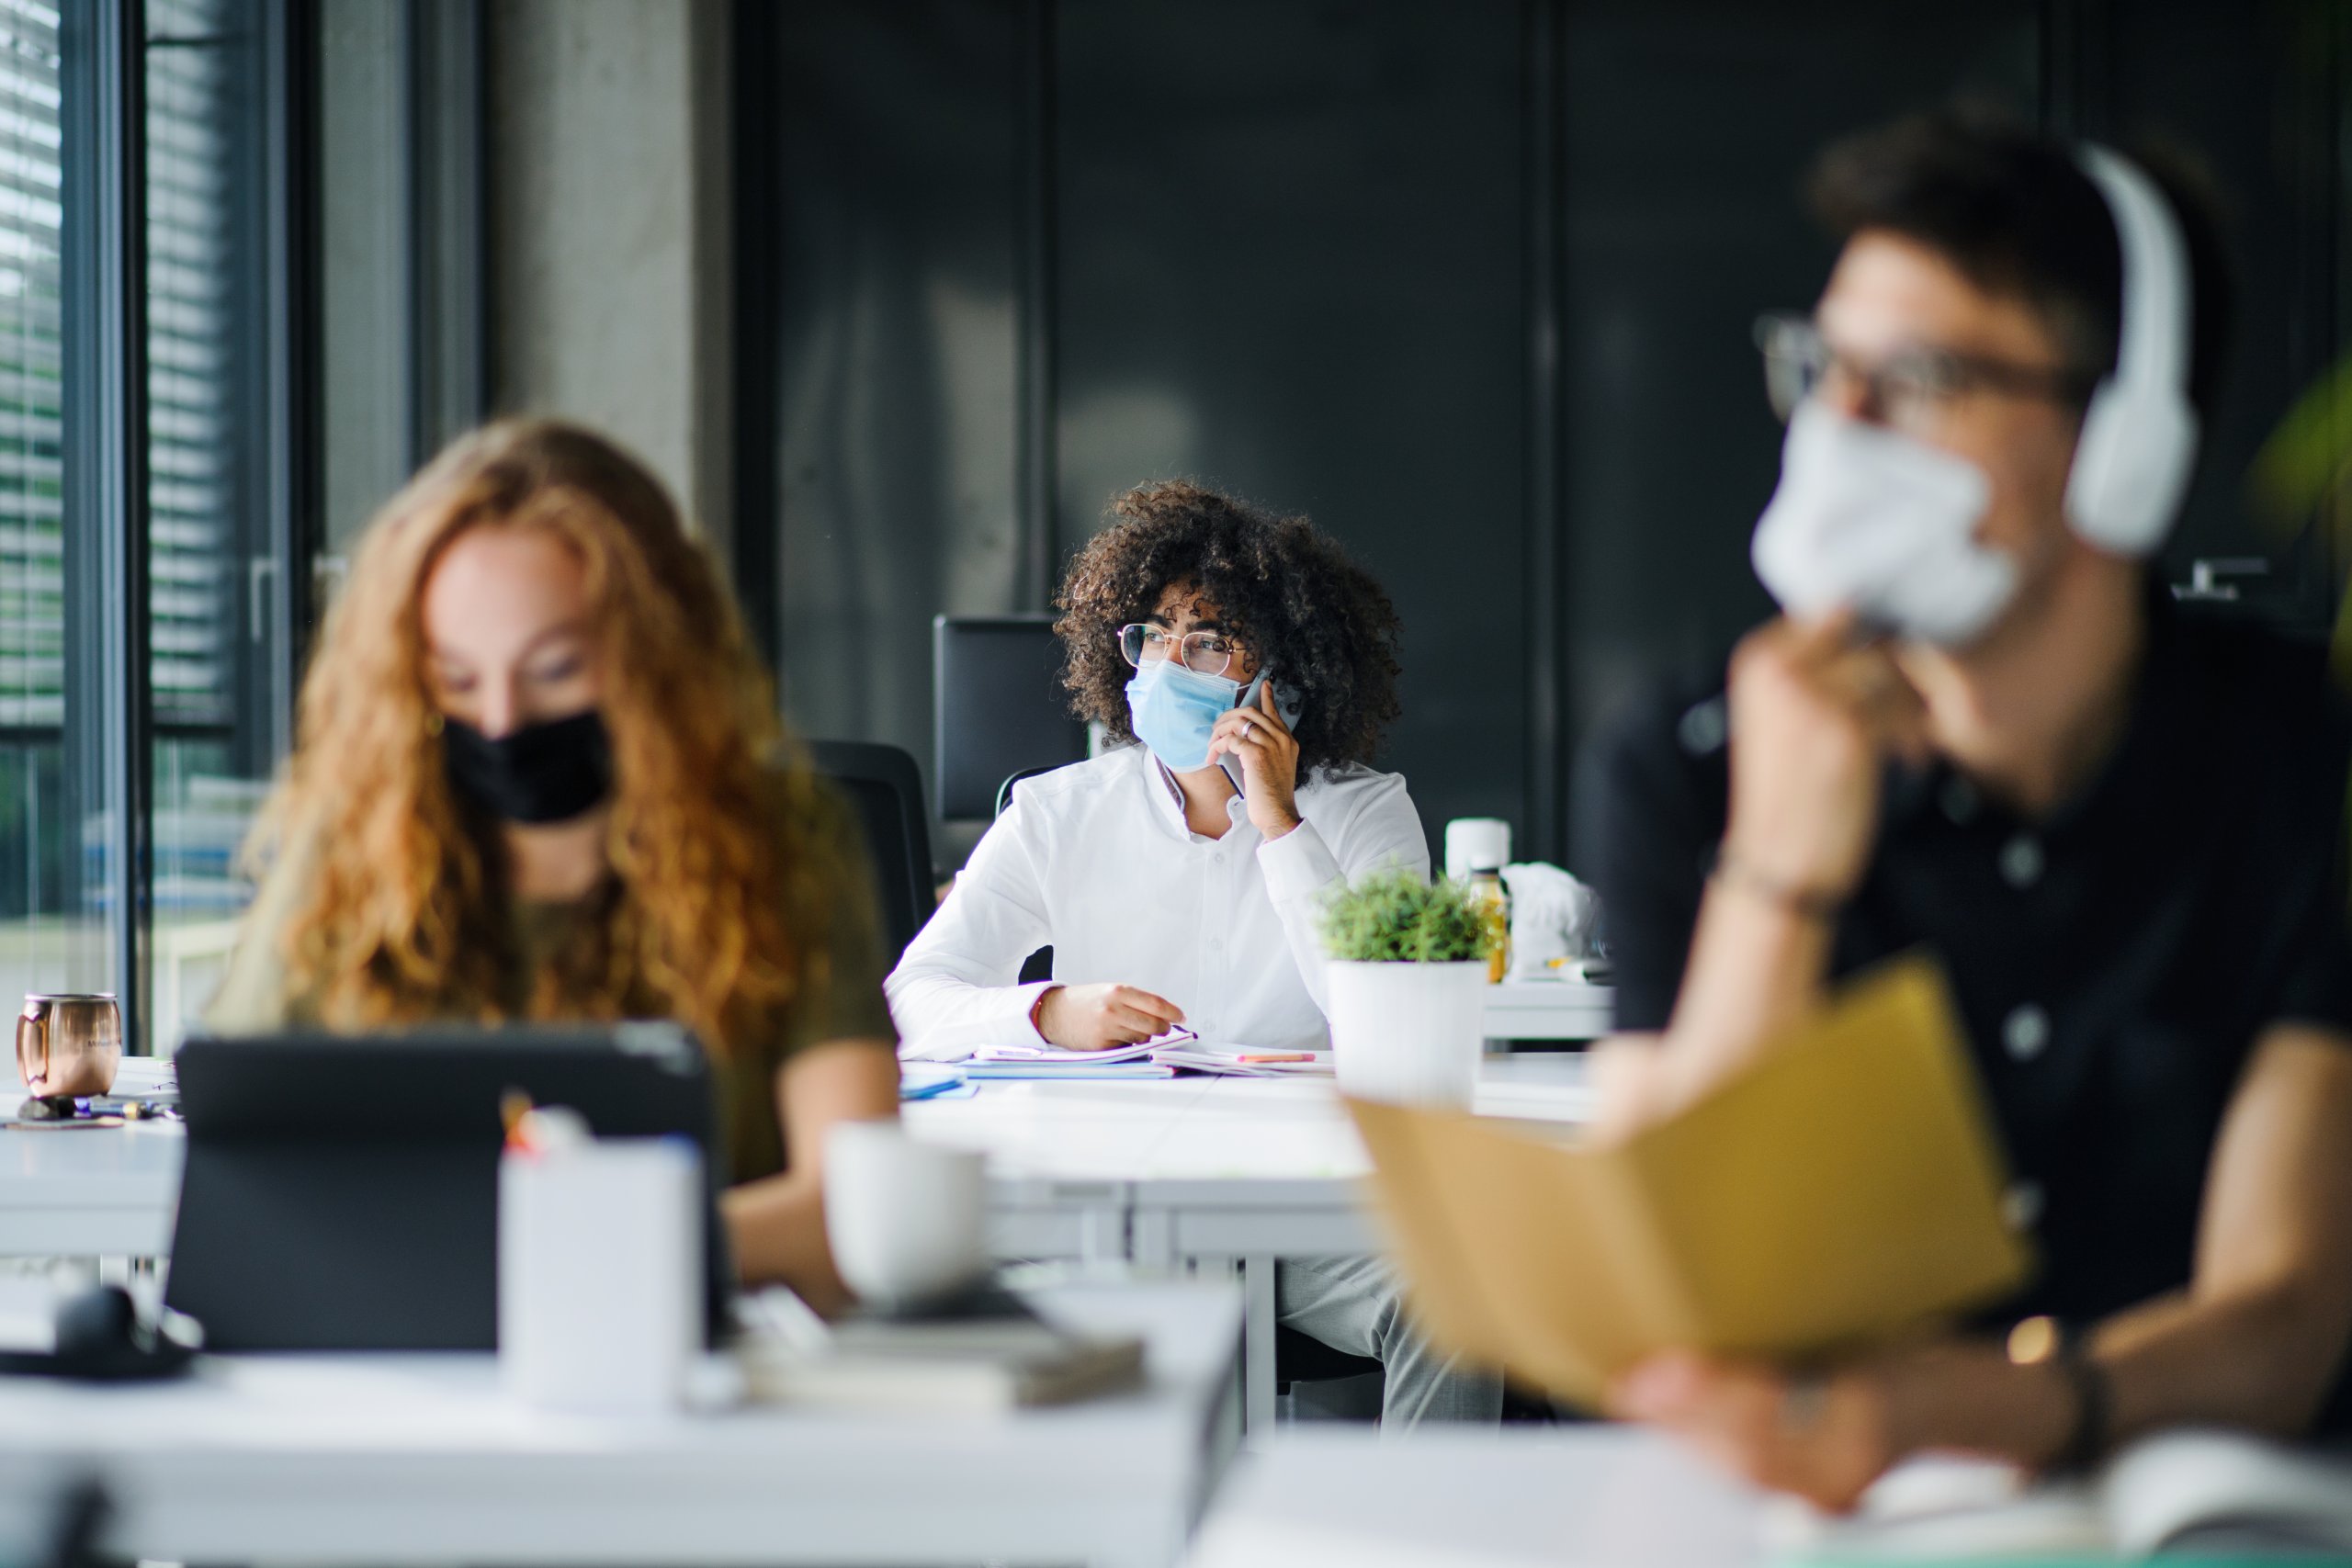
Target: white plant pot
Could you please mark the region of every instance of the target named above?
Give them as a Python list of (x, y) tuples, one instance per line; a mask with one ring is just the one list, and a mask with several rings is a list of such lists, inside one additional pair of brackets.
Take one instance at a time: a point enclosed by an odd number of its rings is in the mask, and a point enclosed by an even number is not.
[(1336, 1077), (1341, 1091), (1357, 1098), (1426, 1107), (1467, 1109), (1471, 1104), (1483, 1043), (1483, 1004), (1489, 966), (1483, 960), (1461, 963), (1330, 962), (1326, 970)]

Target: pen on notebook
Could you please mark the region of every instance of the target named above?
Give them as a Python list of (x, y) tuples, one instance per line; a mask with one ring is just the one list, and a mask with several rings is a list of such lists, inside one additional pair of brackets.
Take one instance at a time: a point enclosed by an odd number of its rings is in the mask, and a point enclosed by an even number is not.
[(1233, 1059), (1237, 1062), (1246, 1064), (1296, 1063), (1315, 1061), (1316, 1057), (1312, 1052), (1268, 1052), (1238, 1054)]

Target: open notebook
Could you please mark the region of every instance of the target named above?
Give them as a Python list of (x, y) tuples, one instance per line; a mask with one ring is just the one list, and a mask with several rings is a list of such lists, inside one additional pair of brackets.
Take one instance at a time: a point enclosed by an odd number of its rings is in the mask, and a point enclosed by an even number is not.
[(2002, 1219), (2003, 1168), (1939, 969), (1913, 956), (1882, 965), (1764, 1052), (1755, 1066), (1679, 1113), (1617, 1142), (1561, 1147), (1465, 1113), (1348, 1101), (1374, 1162), (1377, 1200), (1424, 1325), (1440, 1343), (1570, 1401), (1594, 1405), (1612, 1375), (1668, 1347), (1792, 1359), (1884, 1337), (2012, 1292), (2029, 1274), (2029, 1249)]
[(966, 1077), (1167, 1077), (1180, 1071), (1238, 1077), (1331, 1076), (1330, 1052), (1278, 1051), (1236, 1043), (1204, 1042), (1189, 1028), (1178, 1025), (1149, 1040), (1093, 1051), (1073, 1051), (1040, 1043), (1012, 1043), (960, 1047), (922, 1046), (901, 1054), (906, 1061), (956, 1061)]
[(992, 1042), (950, 1034), (903, 1043), (899, 1054), (903, 1061), (1069, 1066), (1102, 1066), (1146, 1060), (1158, 1048), (1193, 1043), (1197, 1038), (1190, 1029), (1179, 1025), (1149, 1040), (1092, 1051), (1068, 1050), (1036, 1039), (1033, 1032), (1028, 1039)]
[(2218, 1560), (2289, 1553), (2352, 1557), (2352, 1453), (2293, 1448), (2244, 1434), (2209, 1429), (2186, 1429), (2152, 1435), (2121, 1450), (2094, 1478), (2070, 1483), (2033, 1484), (2012, 1467), (1963, 1459), (1928, 1458), (1900, 1467), (1875, 1485), (1854, 1515), (1832, 1519), (1792, 1502), (1772, 1521), (1773, 1555), (1784, 1562), (1839, 1563), (2070, 1557), (2142, 1557), (2161, 1551)]

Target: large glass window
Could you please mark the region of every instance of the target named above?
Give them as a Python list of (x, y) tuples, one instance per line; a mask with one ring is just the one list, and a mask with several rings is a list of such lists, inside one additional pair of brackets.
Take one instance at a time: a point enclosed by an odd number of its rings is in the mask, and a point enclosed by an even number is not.
[(285, 298), (300, 227), (291, 220), (286, 50), (287, 7), (266, 0), (0, 0), (0, 1009), (29, 990), (103, 990), (123, 995), (138, 1041), (168, 1052), (212, 988), (250, 890), (236, 859), (287, 734), (296, 500), (286, 385), (295, 315)]
[(102, 886), (85, 845), (86, 826), (102, 821), (106, 780), (84, 762), (93, 749), (67, 745), (68, 693), (96, 682), (68, 649), (69, 595), (96, 592), (92, 552), (68, 549), (64, 520), (64, 295), (62, 273), (65, 130), (61, 18), (55, 6), (0, 0), (0, 1004), (30, 989), (114, 989), (115, 977)]

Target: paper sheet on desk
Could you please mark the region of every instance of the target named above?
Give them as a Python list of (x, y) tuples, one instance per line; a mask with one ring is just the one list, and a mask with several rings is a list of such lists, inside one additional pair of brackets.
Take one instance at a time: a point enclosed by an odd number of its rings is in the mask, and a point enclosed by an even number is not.
[(1469, 1115), (1348, 1101), (1374, 1162), (1377, 1197), (1424, 1325), (1438, 1342), (1577, 1403), (1596, 1404), (1609, 1378), (1646, 1354), (1670, 1347), (1789, 1359), (1880, 1337), (2012, 1292), (2030, 1272), (2030, 1252), (2002, 1220), (2003, 1168), (1939, 969), (1914, 956), (1883, 965), (1768, 1049), (1757, 1066), (1677, 1115), (1613, 1144), (1569, 1147), (1532, 1141)]
[(1331, 1052), (1289, 1052), (1238, 1044), (1193, 1042), (1155, 1049), (1151, 1060), (1176, 1068), (1217, 1076), (1253, 1077), (1331, 1077), (1334, 1072)]

